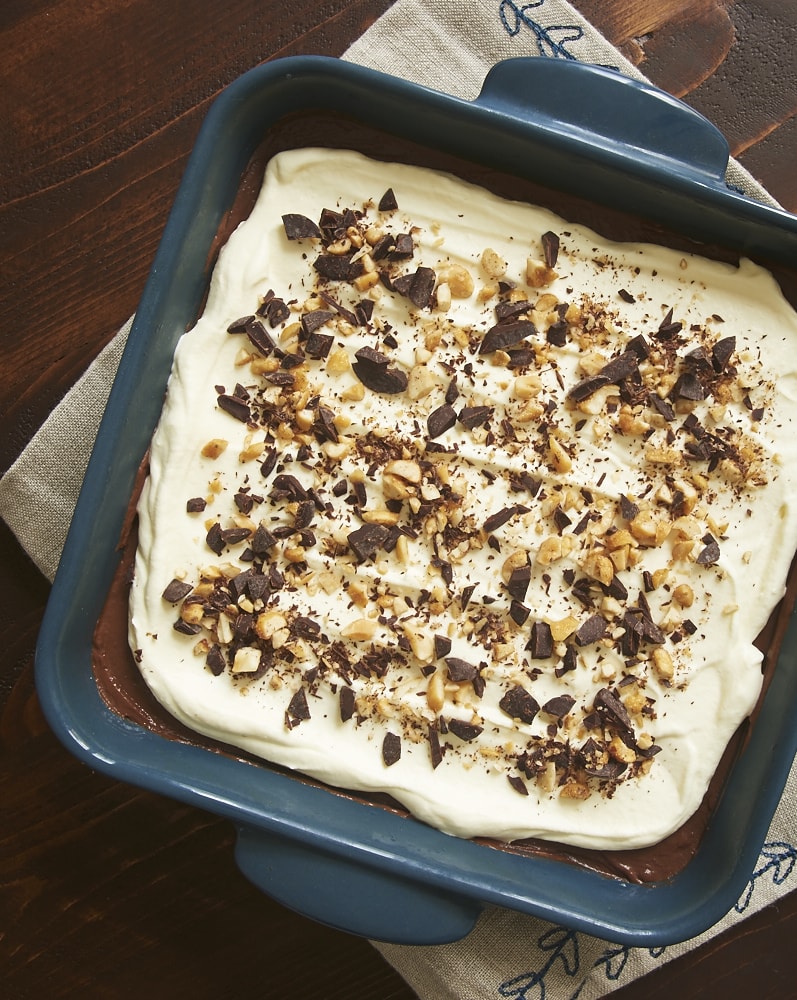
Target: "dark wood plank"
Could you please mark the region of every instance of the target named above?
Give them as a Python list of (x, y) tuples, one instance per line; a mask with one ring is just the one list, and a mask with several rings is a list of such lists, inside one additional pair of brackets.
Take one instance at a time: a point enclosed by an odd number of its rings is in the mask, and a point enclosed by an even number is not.
[[(0, 68), (0, 334), (3, 362), (0, 366), (0, 471), (8, 466), (69, 386), (134, 309), (196, 131), (214, 96), (240, 72), (274, 55), (309, 53), (340, 54), (392, 0), (336, 0), (287, 7), (276, 0), (232, 0), (220, 6), (185, 0), (164, 4), (149, 0), (8, 0), (0, 8), (0, 37), (5, 55)], [(42, 716), (33, 687), (33, 652), (48, 588), (4, 525), (0, 525), (0, 627), (6, 643), (0, 673), (0, 962), (7, 997), (242, 996), (410, 1000), (413, 993), (367, 943), (311, 923), (268, 900), (243, 880), (232, 861), (232, 831), (219, 819), (95, 775), (60, 748)], [(576, 0), (576, 5), (656, 83), (692, 102), (725, 132), (740, 159), (785, 206), (797, 211), (797, 87), (794, 70), (796, 7), (773, 0)], [(731, 931), (614, 995), (625, 1000), (722, 995), (729, 1000), (792, 997), (795, 966), (790, 944), (797, 934), (797, 892)]]

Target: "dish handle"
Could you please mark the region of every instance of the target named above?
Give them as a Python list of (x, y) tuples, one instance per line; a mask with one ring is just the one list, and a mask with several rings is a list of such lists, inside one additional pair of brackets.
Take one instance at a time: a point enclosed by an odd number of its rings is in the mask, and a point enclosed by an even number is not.
[(625, 76), (613, 69), (569, 60), (546, 57), (519, 57), (498, 62), (488, 73), (475, 104), (525, 122), (531, 121), (572, 144), (602, 153), (657, 165), (688, 180), (723, 184), (730, 153), (726, 138), (708, 119), (684, 103), (650, 84)]
[(417, 882), (368, 867), (359, 860), (351, 860), (339, 854), (334, 855), (258, 828), (238, 826), (234, 858), (242, 873), (262, 891), (288, 908), (325, 925), (370, 939), (397, 944), (426, 945), (448, 943), (462, 938), (472, 929), (481, 912), (481, 906), (472, 901)]

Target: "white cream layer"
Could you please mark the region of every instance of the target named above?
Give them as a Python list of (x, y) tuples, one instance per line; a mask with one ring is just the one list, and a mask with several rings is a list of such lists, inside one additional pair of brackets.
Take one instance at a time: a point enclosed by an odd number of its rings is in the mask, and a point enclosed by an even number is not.
[[(169, 712), (197, 731), (347, 790), (377, 790), (394, 796), (416, 817), (457, 836), (540, 837), (586, 847), (624, 849), (655, 843), (680, 826), (698, 807), (730, 736), (754, 706), (761, 684), (761, 656), (753, 644), (782, 592), (797, 540), (797, 509), (792, 501), (797, 466), (797, 319), (771, 276), (749, 261), (738, 268), (650, 245), (616, 245), (543, 209), (498, 198), (448, 175), (376, 162), (346, 151), (297, 150), (276, 155), (250, 218), (241, 224), (223, 248), (202, 319), (179, 342), (161, 421), (152, 440), (151, 471), (139, 504), (139, 550), (131, 596), (130, 640), (147, 684)], [(291, 523), (284, 502), (268, 509), (269, 482), (259, 466), (272, 446), (281, 470), (320, 490), (331, 507), (312, 524), (318, 543), (307, 550), (302, 582), (269, 598), (268, 609), (315, 618), (332, 642), (348, 630), (365, 637), (348, 640), (352, 661), (368, 649), (389, 664), (400, 649), (401, 667), (389, 667), (383, 679), (349, 678), (357, 696), (357, 717), (341, 723), (338, 704), (343, 679), (329, 665), (311, 686), (303, 673), (318, 664), (315, 647), (291, 640), (293, 656), (254, 681), (245, 672), (216, 676), (204, 666), (207, 635), (186, 636), (173, 630), (177, 609), (160, 596), (175, 577), (193, 586), (220, 568), (229, 575), (252, 566), (240, 558), (245, 542), (217, 556), (205, 544), (213, 519), (229, 527), (238, 513), (231, 498), (243, 485), (267, 499), (248, 515), (253, 526)], [(322, 209), (366, 208), (369, 220), (392, 233), (413, 231), (415, 254), (403, 269), (462, 265), (474, 279), (474, 292), (422, 310), (379, 285), (360, 291), (340, 282), (324, 287), (340, 304), (351, 307), (362, 298), (374, 298), (374, 318), (366, 329), (333, 320), (319, 330), (335, 336), (327, 359), (307, 362), (305, 397), (273, 441), (217, 407), (217, 386), (264, 386), (259, 356), (245, 336), (225, 332), (234, 319), (254, 311), (268, 290), (293, 303), (293, 316), (270, 333), (284, 347), (296, 349), (282, 331), (301, 316), (302, 307), (324, 307), (311, 266), (320, 249), (318, 240), (288, 241), (280, 218), (286, 211), (318, 219)], [(616, 388), (603, 389), (578, 406), (566, 402), (566, 392), (642, 333), (650, 343), (666, 315), (695, 331), (678, 350), (735, 335), (736, 372), (723, 400), (698, 401), (693, 408), (703, 427), (731, 436), (746, 449), (744, 471), (762, 484), (745, 486), (732, 462), (709, 474), (707, 463), (684, 458), (684, 404), (669, 425), (648, 408), (624, 416), (622, 429)], [(540, 704), (566, 693), (576, 700), (557, 737), (581, 747), (591, 734), (582, 726), (599, 689), (627, 694), (636, 739), (662, 748), (640, 774), (618, 780), (611, 797), (587, 781), (588, 798), (563, 794), (547, 775), (520, 776), (515, 758), (533, 738), (542, 746), (557, 721), (541, 711), (530, 725), (517, 722), (498, 706), (507, 690), (519, 684)], [(406, 460), (433, 463), (444, 472), (409, 485), (417, 499), (432, 498), (444, 480), (459, 498), (414, 538), (361, 564), (346, 550), (346, 535), (363, 523), (332, 482), (363, 479), (369, 511), (384, 508), (382, 468), (369, 467), (352, 441), (394, 439), (404, 443)], [(651, 541), (626, 551), (638, 562), (614, 573), (634, 596), (643, 588), (643, 569), (660, 584), (646, 593), (651, 615), (668, 636), (663, 644), (644, 643), (633, 663), (617, 651), (622, 605), (601, 594), (591, 610), (575, 599), (565, 580), (601, 572), (589, 555), (608, 555), (606, 528), (629, 529), (618, 512), (619, 497), (632, 498), (662, 529)], [(503, 354), (478, 355), (472, 347), (495, 322), (496, 279), (485, 273), (481, 258), (486, 247), (507, 263), (505, 276), (535, 302), (542, 294), (576, 306), (563, 348), (545, 343), (552, 298), (533, 314), (540, 331), (533, 365), (512, 372)], [(494, 406), (491, 427), (512, 424), (517, 446), (456, 425), (435, 439), (460, 450), (452, 458), (425, 451), (427, 415), (441, 405), (454, 370), (462, 404)], [(388, 354), (393, 365), (432, 387), (417, 400), (362, 389), (351, 369), (337, 370), (365, 344)], [(512, 553), (525, 552), (532, 571), (525, 605), (531, 615), (524, 625), (511, 618), (501, 567)], [(441, 539), (445, 519), (483, 526), (486, 517), (514, 503), (528, 507), (493, 532), (459, 548)], [(313, 458), (283, 463), (295, 457), (318, 394), (337, 416), (339, 447), (321, 444), (307, 431)], [(429, 653), (432, 635), (449, 635), (450, 655), (480, 665), (485, 682), (483, 696), (449, 678), (444, 660)], [(608, 639), (578, 647), (577, 668), (556, 677), (564, 645), (573, 641), (572, 628), (599, 611), (608, 623)], [(426, 727), (441, 716), (478, 724), (483, 732), (471, 743), (443, 733), (445, 755), (432, 767)], [(550, 230), (561, 240), (555, 275), (542, 289), (527, 285), (527, 257), (542, 258), (540, 236)], [(531, 660), (526, 647), (532, 621), (553, 622), (560, 642), (549, 660)], [(307, 687), (310, 719), (286, 726), (286, 709), (297, 688)], [(509, 488), (508, 476), (524, 470), (543, 483), (536, 498)], [(386, 730), (401, 736), (401, 759), (386, 765), (381, 751)], [(719, 541), (719, 561), (703, 567), (696, 560), (708, 532)], [(448, 586), (433, 564), (437, 533), (454, 581)], [(398, 211), (380, 213), (374, 205), (389, 186), (395, 191)], [(685, 487), (691, 510), (668, 508), (674, 489)], [(282, 539), (272, 555), (281, 568), (296, 539)], [(209, 498), (204, 513), (186, 513), (186, 500)], [(213, 439), (227, 443), (217, 458), (201, 450)], [(441, 709), (430, 687), (443, 679), (445, 702)], [(694, 601), (672, 599), (676, 587), (686, 585)], [(573, 531), (588, 511), (595, 513), (586, 530)], [(336, 554), (325, 554), (324, 537), (337, 541)], [(464, 611), (460, 595), (474, 588)]]

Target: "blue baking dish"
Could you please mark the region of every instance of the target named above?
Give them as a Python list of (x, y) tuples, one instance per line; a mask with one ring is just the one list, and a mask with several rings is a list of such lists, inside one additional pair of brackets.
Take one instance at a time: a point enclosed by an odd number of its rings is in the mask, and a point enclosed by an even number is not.
[(674, 232), (783, 266), (797, 263), (797, 217), (751, 201), (724, 184), (729, 149), (720, 133), (703, 118), (667, 95), (607, 70), (560, 60), (520, 59), (500, 63), (488, 74), (477, 100), (464, 101), (333, 59), (302, 57), (275, 61), (246, 73), (217, 98), (198, 137), (146, 286), (97, 439), (41, 630), (36, 665), (38, 692), (49, 723), (66, 746), (89, 766), (124, 781), (203, 808), (228, 819), (237, 829), (236, 861), (247, 877), (285, 905), (329, 925), (375, 939), (410, 944), (442, 943), (464, 937), (486, 905), (501, 905), (630, 945), (661, 946), (698, 935), (727, 912), (745, 889), (785, 783), (797, 745), (797, 625), (791, 617), (777, 668), (744, 751), (735, 762), (701, 846), (688, 867), (668, 881), (634, 885), (551, 859), (523, 856), (446, 835), (403, 815), (359, 802), (274, 769), (167, 739), (110, 711), (98, 692), (91, 665), (92, 633), (120, 557), (117, 544), (134, 481), (160, 411), (175, 343), (200, 312), (217, 230), (228, 212), (252, 153), (278, 121), (305, 111), (344, 116), (420, 145), (664, 224)]

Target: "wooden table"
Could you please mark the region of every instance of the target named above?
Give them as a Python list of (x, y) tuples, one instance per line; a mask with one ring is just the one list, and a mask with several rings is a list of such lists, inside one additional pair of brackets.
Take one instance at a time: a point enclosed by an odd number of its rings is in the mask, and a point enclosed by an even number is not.
[[(0, 472), (7, 468), (69, 386), (134, 310), (195, 134), (212, 98), (236, 76), (265, 58), (294, 54), (340, 54), (392, 0), (342, 0), (286, 5), (280, 0), (227, 0), (225, 4), (147, 0), (11, 0), (0, 7), (2, 41), (0, 238), (2, 242), (0, 405)], [(5, 527), (0, 525), (0, 618), (5, 651), (0, 668), (0, 968), (6, 997), (284, 997), (407, 1000), (414, 995), (368, 943), (322, 927), (287, 912), (252, 888), (233, 866), (231, 829), (224, 821), (97, 776), (69, 756), (51, 735), (38, 707), (32, 679), (33, 648), (49, 589)], [(797, 10), (780, 0), (659, 0), (648, 5), (625, 0), (576, 0), (576, 5), (653, 80), (710, 116), (729, 138), (733, 152), (786, 207), (797, 212)], [(797, 892), (710, 943), (615, 994), (619, 998), (794, 997)]]

